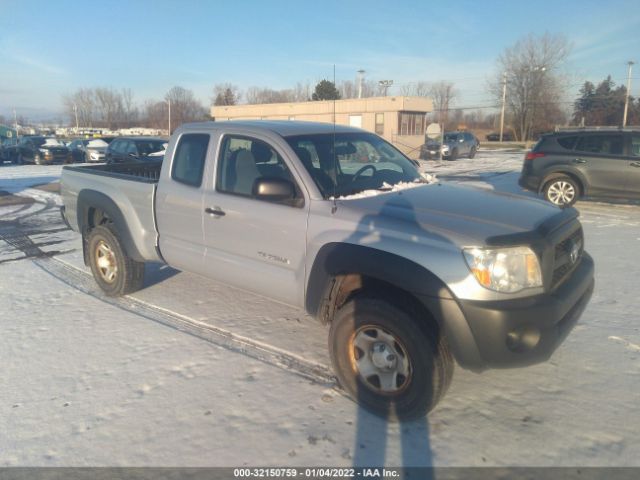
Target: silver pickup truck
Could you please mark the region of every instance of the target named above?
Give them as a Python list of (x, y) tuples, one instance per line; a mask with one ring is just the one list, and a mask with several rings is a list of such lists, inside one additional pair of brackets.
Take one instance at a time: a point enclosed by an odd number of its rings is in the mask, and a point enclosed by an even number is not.
[(575, 208), (560, 209), (545, 202), (487, 190), (428, 182), (413, 162), (380, 137), (362, 130), (327, 124), (287, 121), (201, 122), (182, 126), (173, 134), (162, 163), (78, 166), (65, 166), (62, 173), (63, 216), (71, 227), (82, 234), (85, 261), (106, 295), (125, 295), (142, 287), (145, 262), (158, 261), (297, 306), (329, 325), (329, 348), (335, 372), (342, 387), (365, 408), (392, 418), (413, 418), (425, 415), (441, 399), (450, 384), (454, 363), (477, 372), (489, 368), (522, 366), (546, 360), (567, 335), (588, 303), (594, 286), (594, 262), (584, 250), (583, 232)]

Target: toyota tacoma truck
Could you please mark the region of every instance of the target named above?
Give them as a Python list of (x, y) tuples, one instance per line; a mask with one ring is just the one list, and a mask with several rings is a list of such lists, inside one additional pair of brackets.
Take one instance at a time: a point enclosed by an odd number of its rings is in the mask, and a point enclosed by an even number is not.
[(583, 233), (575, 208), (561, 209), (540, 200), (432, 181), (398, 150), (378, 136), (359, 129), (328, 124), (288, 121), (238, 121), (185, 124), (172, 135), (163, 162), (136, 164), (65, 166), (62, 172), (63, 218), (82, 238), (85, 261), (102, 291), (111, 296), (128, 294), (142, 288), (145, 262), (160, 262), (299, 307), (329, 326), (329, 350), (336, 377), (346, 392), (364, 407), (390, 418), (405, 419), (423, 416), (443, 397), (450, 383), (455, 362), (469, 370), (523, 366), (546, 360), (567, 335), (587, 305), (594, 287), (594, 262), (584, 249)]

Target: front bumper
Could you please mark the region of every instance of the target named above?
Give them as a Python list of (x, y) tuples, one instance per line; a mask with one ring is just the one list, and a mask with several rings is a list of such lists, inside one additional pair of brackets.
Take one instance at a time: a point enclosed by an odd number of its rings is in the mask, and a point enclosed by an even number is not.
[(580, 317), (591, 297), (594, 287), (594, 263), (591, 257), (585, 252), (579, 265), (565, 282), (553, 292), (532, 297), (503, 301), (488, 302), (464, 300), (452, 301), (442, 300), (441, 313), (448, 315), (442, 319), (445, 328), (445, 332), (457, 361), (462, 367), (477, 371), (481, 371), (490, 368), (503, 368), (525, 366), (547, 360), (567, 336)]

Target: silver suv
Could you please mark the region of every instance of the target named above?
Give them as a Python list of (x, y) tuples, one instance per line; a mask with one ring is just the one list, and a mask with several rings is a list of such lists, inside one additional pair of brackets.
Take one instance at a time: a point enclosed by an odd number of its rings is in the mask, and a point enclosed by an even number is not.
[(420, 158), (425, 159), (439, 158), (441, 150), (442, 158), (450, 160), (455, 160), (463, 155), (473, 159), (479, 147), (479, 141), (472, 133), (464, 131), (456, 131), (454, 132), (446, 132), (444, 135), (444, 140), (441, 147), (439, 140), (427, 139), (426, 143), (421, 148)]

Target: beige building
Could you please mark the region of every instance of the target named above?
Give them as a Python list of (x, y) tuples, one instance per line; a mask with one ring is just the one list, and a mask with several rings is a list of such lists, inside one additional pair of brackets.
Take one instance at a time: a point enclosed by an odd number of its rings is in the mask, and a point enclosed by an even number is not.
[(424, 134), (426, 127), (426, 114), (433, 111), (433, 103), (430, 98), (397, 96), (395, 97), (376, 97), (360, 99), (349, 99), (333, 101), (315, 101), (291, 103), (223, 106), (211, 106), (211, 115), (216, 121), (268, 119), (275, 120), (297, 120), (330, 123), (334, 122), (334, 108), (336, 124), (355, 126), (379, 134), (410, 156), (417, 157), (419, 148), (424, 142)]

